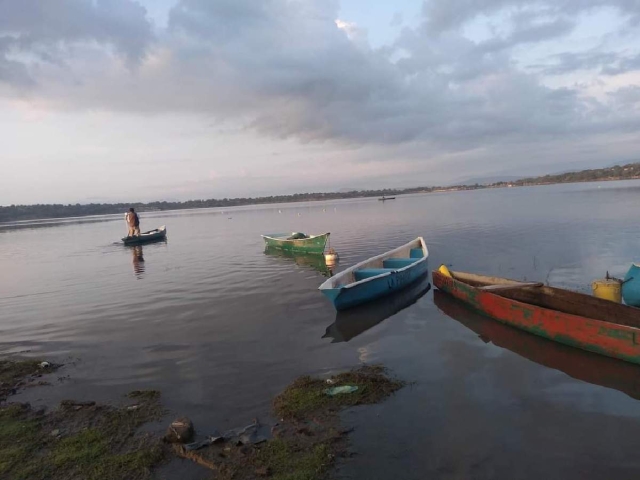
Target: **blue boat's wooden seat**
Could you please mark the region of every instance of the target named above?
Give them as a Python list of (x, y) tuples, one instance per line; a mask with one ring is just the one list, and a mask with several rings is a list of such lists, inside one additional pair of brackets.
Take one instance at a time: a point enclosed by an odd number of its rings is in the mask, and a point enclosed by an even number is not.
[(415, 248), (410, 250), (410, 257), (415, 259), (418, 258), (422, 258), (424, 255), (422, 248)]
[(417, 258), (389, 258), (383, 261), (383, 267), (386, 268), (397, 269), (405, 267), (414, 263), (417, 261)]
[(368, 268), (354, 271), (354, 277), (357, 282), (364, 279), (373, 277), (389, 272), (396, 270), (392, 268)]

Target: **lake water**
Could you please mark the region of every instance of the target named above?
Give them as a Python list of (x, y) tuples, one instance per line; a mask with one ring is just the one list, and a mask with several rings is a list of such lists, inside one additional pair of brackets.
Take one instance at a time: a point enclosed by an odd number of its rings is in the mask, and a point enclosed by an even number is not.
[(167, 225), (168, 241), (133, 249), (115, 243), (126, 232), (122, 215), (0, 227), (0, 354), (25, 354), (67, 363), (60, 375), (69, 377), (51, 387), (24, 392), (20, 397), (42, 404), (69, 398), (113, 401), (132, 389), (162, 389), (164, 402), (173, 413), (190, 415), (201, 432), (247, 425), (256, 416), (267, 420), (271, 398), (300, 374), (326, 374), (365, 363), (384, 363), (399, 378), (416, 383), (382, 404), (348, 411), (343, 420), (356, 428), (351, 438), (357, 455), (339, 468), (338, 478), (465, 479), (469, 478), (550, 479), (640, 478), (640, 368), (568, 348), (503, 327), (469, 312), (445, 296), (415, 291), (414, 303), (389, 318), (371, 309), (346, 326), (317, 288), (328, 273), (311, 260), (265, 255), (260, 234), (286, 231), (331, 232), (331, 244), (341, 256), (336, 271), (422, 235), (430, 248), (430, 269), (447, 262), (453, 269), (549, 283), (589, 293), (591, 281), (609, 273), (622, 277), (632, 261), (640, 260), (640, 181), (606, 183), (488, 190), (405, 196), (383, 203), (375, 199), (141, 214), (142, 230)]

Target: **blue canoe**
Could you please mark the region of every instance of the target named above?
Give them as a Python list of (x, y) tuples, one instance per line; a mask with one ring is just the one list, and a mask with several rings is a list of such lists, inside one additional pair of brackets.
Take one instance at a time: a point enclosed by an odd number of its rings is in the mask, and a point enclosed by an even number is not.
[(624, 279), (624, 282), (622, 286), (622, 294), (625, 304), (636, 307), (640, 307), (640, 265), (634, 263), (631, 266)]
[(423, 238), (419, 237), (414, 240), (402, 246), (354, 265), (324, 282), (319, 288), (323, 294), (329, 298), (337, 310), (341, 310), (355, 306), (400, 290), (412, 283), (428, 271), (428, 250)]

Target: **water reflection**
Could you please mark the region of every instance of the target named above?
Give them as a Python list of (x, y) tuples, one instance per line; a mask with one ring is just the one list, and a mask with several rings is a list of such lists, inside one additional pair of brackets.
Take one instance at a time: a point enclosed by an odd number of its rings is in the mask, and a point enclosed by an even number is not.
[(143, 255), (143, 247), (140, 245), (131, 247), (132, 254), (133, 260), (133, 265), (134, 273), (138, 279), (142, 279), (145, 269), (145, 261)]
[(436, 289), (434, 296), (435, 305), (445, 314), (476, 333), (482, 341), (511, 351), (538, 364), (563, 372), (573, 378), (620, 391), (636, 399), (640, 399), (640, 367), (626, 362), (595, 354), (550, 341), (505, 325), (476, 313), (454, 298)]
[(323, 255), (316, 255), (304, 254), (289, 252), (278, 249), (266, 247), (264, 251), (265, 255), (285, 258), (293, 260), (296, 265), (309, 267), (319, 272), (324, 276), (329, 277), (333, 276), (333, 270), (336, 264), (327, 264)]
[(332, 338), (332, 343), (347, 342), (404, 309), (414, 304), (429, 291), (430, 287), (428, 273), (406, 288), (396, 293), (362, 305), (357, 307), (337, 312), (335, 322), (328, 327), (322, 338)]

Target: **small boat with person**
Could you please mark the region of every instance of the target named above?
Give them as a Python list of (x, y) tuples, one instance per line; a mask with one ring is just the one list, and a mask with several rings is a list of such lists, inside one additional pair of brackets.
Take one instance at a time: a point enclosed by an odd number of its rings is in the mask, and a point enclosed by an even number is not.
[(475, 310), (500, 322), (560, 343), (633, 363), (640, 364), (640, 309), (587, 295), (534, 282), (522, 282), (501, 278), (451, 271), (444, 265), (432, 273), (434, 286), (460, 300)]
[(386, 197), (383, 195), (382, 197), (377, 200), (382, 201), (384, 201), (382, 202), (389, 200), (394, 200), (396, 199), (395, 195), (394, 197)]
[(414, 240), (394, 249), (359, 263), (341, 272), (324, 282), (319, 288), (322, 293), (331, 300), (336, 310), (343, 310), (398, 291), (408, 286), (428, 272), (428, 250), (423, 238), (419, 237)]
[(292, 252), (302, 252), (312, 254), (323, 254), (330, 235), (330, 233), (326, 233), (318, 235), (308, 235), (298, 232), (294, 232), (289, 234), (283, 233), (262, 235), (266, 248), (274, 248)]
[(166, 238), (166, 226), (161, 226), (161, 227), (145, 232), (138, 235), (123, 237), (122, 240), (125, 245), (136, 245), (162, 240)]

